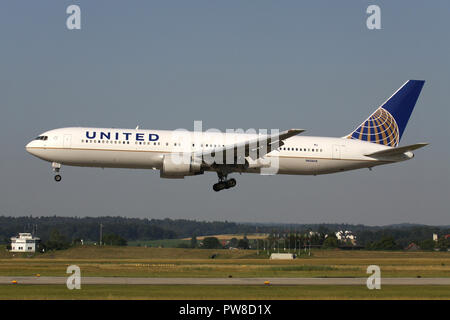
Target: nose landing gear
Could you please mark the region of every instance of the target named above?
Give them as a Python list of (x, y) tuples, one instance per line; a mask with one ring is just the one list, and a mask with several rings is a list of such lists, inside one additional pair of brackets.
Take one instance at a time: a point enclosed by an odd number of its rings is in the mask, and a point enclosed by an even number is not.
[(223, 174), (218, 172), (219, 182), (213, 185), (213, 190), (217, 192), (220, 191), (224, 189), (228, 189), (236, 186), (237, 183), (235, 179), (234, 178), (230, 179), (227, 179), (227, 174)]
[[(53, 172), (58, 173), (59, 173), (59, 172), (61, 168), (61, 164), (59, 163), (53, 162), (52, 164)], [(54, 179), (56, 182), (60, 182), (62, 179), (61, 175), (58, 174), (54, 176)]]

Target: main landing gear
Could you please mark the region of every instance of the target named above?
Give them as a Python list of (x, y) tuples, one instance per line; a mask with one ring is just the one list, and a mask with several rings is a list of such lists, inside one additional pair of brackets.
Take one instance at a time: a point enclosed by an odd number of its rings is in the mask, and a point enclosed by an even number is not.
[[(61, 168), (61, 164), (59, 163), (53, 162), (52, 164), (53, 172), (58, 173), (59, 173), (59, 172)], [(54, 176), (54, 180), (57, 182), (60, 182), (62, 179), (61, 175), (57, 174)]]
[(217, 175), (218, 173), (219, 182), (213, 185), (213, 190), (217, 192), (222, 190), (224, 189), (228, 189), (236, 186), (236, 181), (234, 178), (230, 179), (227, 179), (227, 174), (223, 174), (218, 172)]

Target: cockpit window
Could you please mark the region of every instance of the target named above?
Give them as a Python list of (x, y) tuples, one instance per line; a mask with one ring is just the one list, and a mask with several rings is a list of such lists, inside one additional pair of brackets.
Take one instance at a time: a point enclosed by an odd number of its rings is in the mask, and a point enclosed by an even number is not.
[(39, 136), (34, 140), (44, 140), (44, 141), (48, 140), (48, 136)]

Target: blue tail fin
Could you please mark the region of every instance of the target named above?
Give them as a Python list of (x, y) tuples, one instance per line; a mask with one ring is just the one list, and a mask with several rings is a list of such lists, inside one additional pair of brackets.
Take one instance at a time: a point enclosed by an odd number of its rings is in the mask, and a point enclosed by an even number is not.
[(351, 133), (344, 138), (357, 139), (374, 143), (382, 144), (388, 146), (397, 147), (399, 143), (421, 91), (425, 81), (421, 80), (409, 80), (400, 88), (370, 116), (359, 126)]

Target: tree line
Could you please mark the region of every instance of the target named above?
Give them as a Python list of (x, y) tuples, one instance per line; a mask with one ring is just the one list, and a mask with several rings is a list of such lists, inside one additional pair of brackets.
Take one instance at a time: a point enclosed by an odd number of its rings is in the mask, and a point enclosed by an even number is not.
[[(155, 219), (116, 217), (61, 217), (57, 216), (37, 217), (28, 216), (20, 217), (14, 217), (0, 216), (0, 242), (9, 243), (10, 237), (16, 235), (20, 232), (32, 232), (41, 239), (43, 243), (50, 243), (50, 248), (58, 243), (76, 244), (82, 241), (87, 242), (100, 242), (100, 224), (102, 224), (103, 237), (102, 242), (106, 244), (125, 245), (127, 241), (135, 241), (186, 238), (222, 234), (242, 234), (263, 233), (268, 234), (267, 241), (260, 244), (269, 246), (282, 243), (291, 247), (308, 245), (326, 247), (335, 247), (343, 244), (334, 239), (335, 232), (341, 230), (351, 230), (357, 239), (357, 244), (368, 249), (397, 249), (404, 248), (413, 242), (420, 246), (428, 248), (435, 243), (432, 239), (433, 234), (437, 234), (443, 240), (443, 235), (450, 234), (450, 226), (403, 225), (379, 226), (372, 226), (341, 224), (254, 224), (223, 221), (200, 221), (181, 219)], [(240, 247), (246, 247), (246, 240), (242, 239)], [(440, 239), (442, 247), (447, 243)]]
[[(188, 248), (223, 249), (235, 248), (240, 249), (254, 249), (268, 251), (275, 251), (296, 250), (316, 248), (329, 249), (333, 249), (337, 248), (344, 249), (355, 249), (378, 250), (388, 251), (391, 250), (403, 250), (409, 246), (402, 246), (393, 236), (384, 236), (379, 240), (369, 242), (364, 246), (358, 245), (347, 240), (338, 239), (334, 233), (328, 234), (282, 234), (270, 235), (264, 239), (248, 239), (245, 235), (242, 239), (233, 238), (228, 241), (221, 241), (216, 237), (205, 237), (203, 241), (199, 242), (195, 237), (191, 238), (191, 245), (183, 244), (178, 247)], [(432, 251), (432, 250), (447, 251), (450, 247), (450, 238), (441, 237), (436, 241), (429, 239), (418, 241), (413, 241), (408, 244), (415, 244), (418, 249)]]

